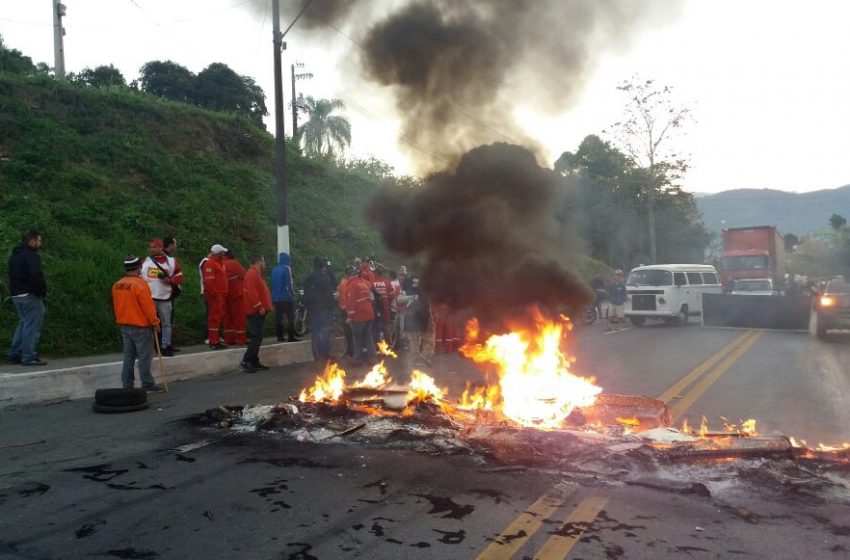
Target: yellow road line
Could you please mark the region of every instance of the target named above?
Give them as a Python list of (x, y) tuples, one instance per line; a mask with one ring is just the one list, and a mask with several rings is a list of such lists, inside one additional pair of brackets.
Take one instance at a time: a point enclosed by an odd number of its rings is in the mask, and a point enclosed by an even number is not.
[(577, 485), (557, 484), (551, 488), (501, 532), (493, 542), (477, 556), (475, 560), (506, 560), (510, 558), (539, 530), (542, 525), (577, 489)]
[(588, 528), (607, 502), (608, 498), (596, 496), (590, 496), (582, 501), (564, 522), (564, 529), (568, 529), (565, 535), (556, 534), (551, 536), (533, 557), (534, 560), (563, 560), (584, 532)]
[(720, 350), (699, 365), (675, 383), (657, 398), (662, 401), (668, 404), (677, 395), (687, 388), (731, 351), (747, 342), (751, 337), (754, 337), (759, 331), (747, 331), (734, 339)]
[(744, 343), (731, 353), (725, 357), (717, 367), (706, 375), (696, 386), (673, 405), (670, 408), (672, 420), (675, 423), (681, 415), (699, 398), (718, 379), (751, 347), (763, 333), (757, 330), (754, 335), (749, 337)]

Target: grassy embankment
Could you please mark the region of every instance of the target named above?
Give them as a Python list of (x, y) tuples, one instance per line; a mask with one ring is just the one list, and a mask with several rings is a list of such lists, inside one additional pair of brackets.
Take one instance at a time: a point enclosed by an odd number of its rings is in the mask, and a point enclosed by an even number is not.
[[(244, 264), (251, 253), (263, 253), (270, 265), (276, 260), (272, 168), (273, 137), (246, 119), (169, 102), (123, 88), (97, 89), (67, 85), (48, 78), (28, 78), (0, 74), (0, 300), (8, 295), (7, 255), (25, 229), (36, 228), (44, 234), (43, 260), (48, 282), (48, 314), (40, 348), (45, 357), (121, 351), (111, 312), (110, 286), (122, 273), (121, 260), (127, 253), (146, 254), (146, 239), (174, 233), (182, 243), (178, 256), (185, 268), (188, 288), (177, 302), (176, 334), (179, 345), (199, 341), (203, 309), (199, 294), (196, 264), (214, 241), (235, 249)], [(381, 181), (368, 173), (345, 171), (290, 150), (290, 222), (296, 278), (304, 278), (315, 254), (327, 254), (337, 265), (353, 255), (378, 252), (379, 240), (363, 223), (359, 208)], [(0, 347), (4, 352), (17, 318), (8, 300), (0, 308)]]

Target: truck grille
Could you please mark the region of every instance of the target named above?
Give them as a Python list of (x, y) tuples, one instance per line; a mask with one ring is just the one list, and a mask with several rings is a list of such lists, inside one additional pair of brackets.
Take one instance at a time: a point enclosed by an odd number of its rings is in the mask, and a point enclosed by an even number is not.
[(656, 299), (655, 295), (632, 295), (632, 309), (636, 311), (652, 311), (656, 310)]

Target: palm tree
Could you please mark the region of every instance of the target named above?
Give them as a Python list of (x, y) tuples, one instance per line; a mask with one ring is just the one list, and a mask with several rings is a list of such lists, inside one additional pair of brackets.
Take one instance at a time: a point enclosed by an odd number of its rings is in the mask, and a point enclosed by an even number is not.
[(308, 121), (298, 128), (298, 141), (304, 148), (307, 153), (324, 157), (334, 155), (334, 147), (343, 150), (351, 144), (351, 126), (348, 120), (341, 116), (330, 114), (336, 110), (345, 108), (344, 103), (338, 99), (315, 99), (311, 96), (299, 96), (298, 105), (299, 110), (306, 112), (309, 117)]

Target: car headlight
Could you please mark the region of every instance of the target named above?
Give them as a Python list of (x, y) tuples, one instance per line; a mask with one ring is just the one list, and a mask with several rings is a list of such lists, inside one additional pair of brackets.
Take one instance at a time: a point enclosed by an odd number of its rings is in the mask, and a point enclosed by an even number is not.
[(831, 307), (835, 305), (835, 299), (829, 296), (821, 296), (819, 300), (819, 303), (820, 307)]

